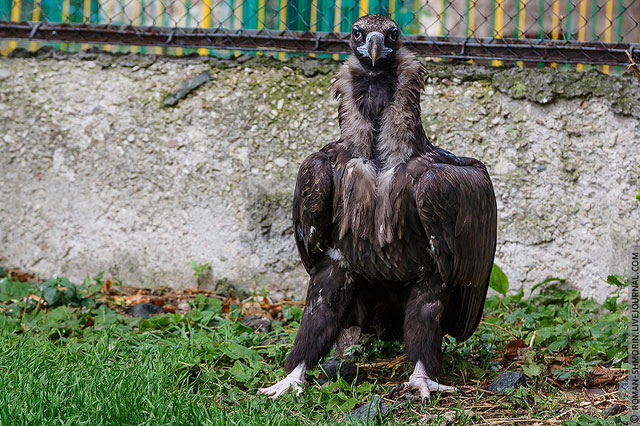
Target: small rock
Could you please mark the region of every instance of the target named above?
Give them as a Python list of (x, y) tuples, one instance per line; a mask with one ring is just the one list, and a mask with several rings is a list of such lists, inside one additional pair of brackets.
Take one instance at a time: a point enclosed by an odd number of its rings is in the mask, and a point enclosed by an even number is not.
[(7, 69), (0, 69), (0, 81), (8, 78), (11, 76), (11, 72)]
[(453, 423), (456, 419), (458, 415), (457, 411), (451, 410), (446, 412), (445, 411), (444, 418), (447, 424), (453, 424)]
[(191, 307), (188, 302), (183, 301), (178, 303), (177, 308), (180, 311), (191, 311)]
[(520, 387), (526, 384), (526, 379), (524, 373), (520, 372), (513, 372), (505, 371), (507, 372), (500, 373), (494, 380), (488, 388), (489, 391), (499, 394), (503, 394), (507, 390)]
[(627, 407), (623, 405), (617, 404), (612, 406), (608, 407), (602, 411), (602, 416), (604, 417), (608, 417), (617, 415), (625, 411)]
[(183, 81), (182, 86), (180, 89), (166, 96), (163, 102), (165, 106), (175, 106), (178, 102), (180, 100), (186, 97), (191, 92), (199, 87), (206, 82), (212, 80), (211, 74), (207, 71), (206, 71), (189, 80)]
[(594, 397), (596, 397), (605, 395), (606, 393), (603, 389), (599, 388), (589, 388), (585, 391), (589, 396)]
[(129, 307), (126, 312), (130, 315), (136, 317), (140, 317), (149, 318), (153, 315), (163, 312), (163, 308), (154, 304), (148, 303), (144, 303), (136, 305)]
[(374, 395), (372, 401), (361, 406), (355, 409), (349, 413), (349, 417), (366, 422), (376, 421), (378, 424), (382, 418), (386, 417), (389, 413), (389, 409), (384, 403), (379, 395)]
[(336, 359), (331, 359), (324, 362), (321, 366), (328, 381), (333, 381), (337, 380), (339, 374), (346, 382), (351, 383), (357, 377), (358, 373), (358, 369), (357, 365), (352, 362)]
[(248, 54), (244, 54), (236, 58), (235, 61), (240, 64), (244, 63), (252, 59), (254, 57)]
[(56, 50), (54, 46), (42, 46), (35, 52), (36, 56), (44, 58), (50, 58)]
[(97, 47), (91, 47), (91, 48), (78, 52), (76, 56), (80, 59), (85, 60), (93, 60), (97, 59), (98, 55), (102, 53)]
[(619, 383), (618, 391), (623, 397), (628, 398), (629, 393), (628, 390), (628, 386), (629, 380), (628, 375), (622, 378)]
[(9, 52), (8, 56), (14, 58), (27, 58), (35, 56), (35, 53), (28, 50), (29, 49), (21, 48), (15, 48), (15, 49), (10, 52)]
[(282, 168), (286, 166), (288, 162), (286, 159), (282, 158), (276, 158), (274, 161), (275, 165)]
[(130, 53), (118, 59), (118, 64), (122, 66), (131, 68), (136, 67), (143, 68), (147, 68), (152, 65), (156, 61), (157, 57), (154, 55), (144, 55), (136, 53)]
[(458, 424), (465, 423), (465, 421), (473, 419), (475, 417), (475, 413), (472, 411), (450, 410), (445, 412), (444, 416), (445, 424), (448, 425), (454, 425)]
[(271, 330), (271, 321), (266, 317), (254, 315), (250, 315), (245, 318), (241, 320), (241, 323), (251, 328), (256, 331), (264, 333), (269, 333)]

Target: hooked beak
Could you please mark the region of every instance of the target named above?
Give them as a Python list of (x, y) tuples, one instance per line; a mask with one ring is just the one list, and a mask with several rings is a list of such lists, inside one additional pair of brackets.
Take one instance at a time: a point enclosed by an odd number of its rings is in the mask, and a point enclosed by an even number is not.
[(365, 44), (357, 48), (357, 49), (362, 55), (371, 59), (372, 65), (374, 67), (377, 60), (382, 57), (386, 57), (390, 52), (391, 54), (392, 49), (384, 46), (384, 36), (382, 33), (374, 31), (367, 35)]
[(375, 67), (375, 63), (378, 58), (382, 56), (382, 52), (384, 43), (384, 38), (382, 34), (378, 32), (373, 32), (367, 35), (367, 47), (368, 55), (372, 62), (372, 66)]

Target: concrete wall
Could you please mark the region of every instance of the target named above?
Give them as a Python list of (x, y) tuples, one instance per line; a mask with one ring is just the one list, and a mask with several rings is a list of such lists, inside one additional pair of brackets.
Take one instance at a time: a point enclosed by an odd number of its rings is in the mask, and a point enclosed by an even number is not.
[[(295, 251), (290, 228), (290, 201), (297, 167), (306, 155), (338, 137), (336, 109), (328, 90), (336, 66), (317, 61), (295, 62), (282, 67), (262, 59), (232, 62), (188, 58), (180, 60), (96, 55), (62, 56), (58, 53), (32, 58), (0, 58), (0, 265), (21, 267), (45, 276), (64, 275), (76, 279), (103, 271), (122, 280), (126, 285), (191, 287), (198, 285), (189, 264), (191, 260), (212, 265), (199, 284), (210, 287), (222, 284), (257, 290), (267, 287), (274, 296), (303, 297), (307, 279)], [(533, 285), (550, 276), (565, 278), (588, 295), (602, 298), (613, 289), (606, 284), (606, 275), (623, 272), (628, 249), (639, 240), (640, 204), (635, 200), (640, 160), (640, 92), (632, 79), (542, 70), (497, 69), (430, 64), (427, 89), (423, 99), (423, 121), (434, 142), (460, 155), (474, 156), (487, 163), (498, 195), (499, 239), (496, 262), (507, 272), (512, 288)], [(163, 96), (205, 70), (214, 78), (171, 109), (162, 106)]]

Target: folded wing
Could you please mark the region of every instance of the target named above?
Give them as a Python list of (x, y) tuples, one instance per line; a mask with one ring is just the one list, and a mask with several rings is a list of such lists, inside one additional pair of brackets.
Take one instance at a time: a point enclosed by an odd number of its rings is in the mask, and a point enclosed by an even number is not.
[(330, 238), (330, 226), (332, 218), (332, 204), (333, 182), (330, 158), (326, 152), (321, 151), (306, 158), (299, 170), (294, 193), (293, 206), (293, 221), (295, 240), (305, 269), (309, 272), (320, 256), (327, 249), (327, 245)]
[(461, 340), (465, 340), (473, 334), (481, 318), (496, 246), (496, 233), (497, 221), (495, 196), (489, 175), (481, 162), (468, 158), (459, 158), (460, 165), (444, 164), (430, 164), (416, 185), (416, 201), (421, 221), (429, 241), (428, 251), (432, 256), (447, 287), (450, 298), (441, 324), (444, 331)]

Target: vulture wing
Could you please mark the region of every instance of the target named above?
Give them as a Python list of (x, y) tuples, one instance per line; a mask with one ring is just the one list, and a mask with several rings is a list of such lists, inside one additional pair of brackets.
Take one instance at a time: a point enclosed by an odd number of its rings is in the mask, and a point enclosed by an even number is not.
[(496, 246), (496, 231), (497, 225), (496, 202), (492, 184), (485, 166), (479, 161), (468, 158), (459, 158), (459, 165), (431, 163), (419, 180), (416, 187), (416, 200), (421, 222), (430, 241), (430, 251), (448, 290), (450, 298), (441, 324), (444, 331), (463, 341), (473, 334), (481, 318)]
[(329, 229), (333, 215), (332, 210), (333, 176), (332, 178), (331, 160), (328, 154), (325, 150), (313, 154), (306, 158), (299, 169), (294, 193), (293, 206), (293, 221), (294, 233), (297, 247), (306, 270), (309, 272), (322, 252), (326, 250), (330, 235)]

